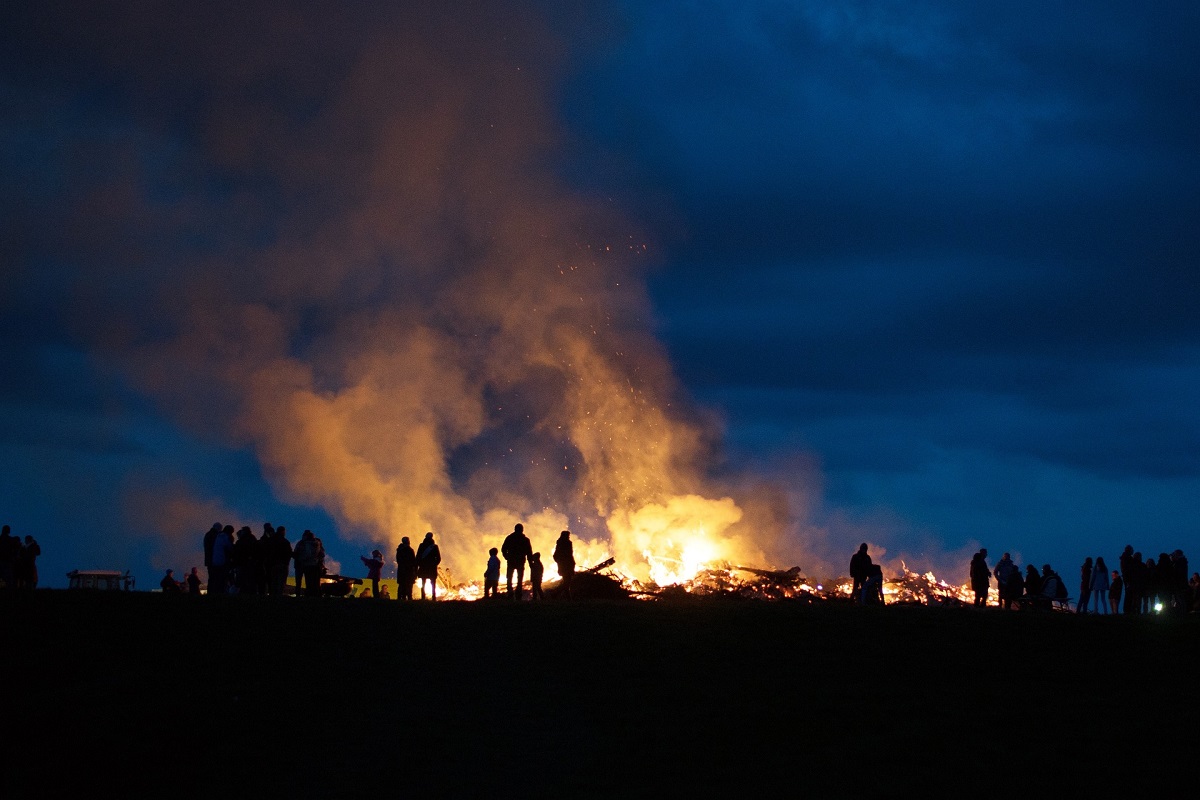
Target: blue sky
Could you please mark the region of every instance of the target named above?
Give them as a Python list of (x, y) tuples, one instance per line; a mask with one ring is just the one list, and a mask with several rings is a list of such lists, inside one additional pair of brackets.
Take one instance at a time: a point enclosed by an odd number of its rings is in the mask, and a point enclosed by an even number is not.
[[(296, 500), (217, 404), (198, 404), (186, 369), (152, 377), (132, 354), (168, 337), (171, 287), (186, 287), (212, 263), (259, 264), (262, 250), (345, 213), (365, 238), (389, 236), (361, 198), (373, 190), (358, 157), (387, 136), (388, 125), (355, 127), (354, 109), (397, 109), (433, 131), (446, 121), (426, 110), (478, 84), (493, 62), (524, 66), (518, 87), (497, 94), (532, 106), (530, 126), (476, 125), (496, 109), (461, 101), (462, 203), (474, 209), (473, 186), (488, 182), (485, 153), (520, 151), (519, 169), (553, 173), (567, 196), (617, 211), (647, 248), (628, 278), (645, 282), (649, 305), (641, 322), (660, 340), (686, 400), (720, 425), (712, 473), (801, 482), (820, 499), (806, 513), (833, 555), (868, 536), (891, 553), (954, 554), (980, 544), (1073, 573), (1086, 554), (1114, 559), (1126, 542), (1150, 554), (1193, 546), (1200, 507), (1200, 231), (1200, 18), (1191, 4), (1061, 4), (658, 2), (597, 4), (567, 14), (553, 5), (464, 4), (454, 13), (263, 3), (174, 17), (166, 8), (27, 3), (7, 12), (0, 72), (4, 247), (0, 262), (0, 454), (5, 464), (0, 517), (42, 541), (47, 584), (74, 566), (126, 566), (151, 577), (162, 557), (161, 529), (205, 531), (214, 513), (289, 520), (291, 529), (324, 529), (344, 563), (364, 547), (362, 537), (339, 541), (338, 510)], [(438, 281), (401, 271), (405, 248), (374, 254), (385, 277), (338, 285), (339, 306), (306, 305), (289, 348), (319, 350), (330, 316), (396, 291), (419, 300)], [(175, 500), (167, 521), (131, 483)], [(513, 140), (477, 144), (494, 129)]]

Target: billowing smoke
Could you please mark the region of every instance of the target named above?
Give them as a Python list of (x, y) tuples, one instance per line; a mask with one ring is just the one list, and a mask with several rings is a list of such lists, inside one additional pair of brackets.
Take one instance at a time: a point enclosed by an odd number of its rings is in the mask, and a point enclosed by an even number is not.
[(341, 6), (259, 5), (152, 15), (138, 6), (73, 21), (80, 41), (121, 41), (121, 47), (90, 46), (89, 56), (125, 76), (118, 92), (137, 127), (96, 144), (100, 170), (124, 176), (79, 200), (89, 224), (76, 237), (108, 237), (112, 260), (95, 266), (81, 293), (107, 304), (88, 324), (137, 385), (193, 431), (254, 452), (277, 494), (289, 502), (323, 506), (338, 522), (343, 538), (388, 543), (434, 531), (455, 577), (475, 577), (486, 553), (520, 520), (542, 550), (566, 527), (576, 533), (581, 564), (611, 553), (633, 575), (663, 577), (713, 557), (753, 563), (796, 562), (798, 540), (781, 538), (791, 511), (782, 490), (714, 483), (711, 472), (718, 431), (690, 408), (658, 343), (641, 278), (654, 251), (641, 231), (603, 200), (566, 189), (553, 171), (564, 146), (551, 110), (564, 53), (554, 28), (510, 4), (453, 4), (437, 11), (389, 10), (351, 19)]

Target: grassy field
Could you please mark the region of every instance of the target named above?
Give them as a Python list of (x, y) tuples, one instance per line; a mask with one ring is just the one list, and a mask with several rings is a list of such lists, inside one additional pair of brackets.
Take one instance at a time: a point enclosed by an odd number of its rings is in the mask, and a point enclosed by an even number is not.
[(905, 794), (1042, 797), (1049, 790), (1122, 792), (1149, 797), (1194, 784), (1200, 619), (1116, 618), (911, 607), (872, 608), (727, 601), (664, 603), (431, 604), (328, 599), (204, 598), (41, 591), (0, 597), (10, 735), (5, 738), (4, 797), (40, 796), (60, 787), (97, 787), (118, 796), (295, 797), (665, 796), (774, 795), (817, 797)]

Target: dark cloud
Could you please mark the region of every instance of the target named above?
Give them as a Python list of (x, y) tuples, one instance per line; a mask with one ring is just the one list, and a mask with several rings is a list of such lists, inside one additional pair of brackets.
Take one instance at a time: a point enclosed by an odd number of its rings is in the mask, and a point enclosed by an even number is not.
[[(53, 452), (21, 485), (96, 475), (85, 496), (150, 528), (155, 486), (172, 496), (171, 542), (185, 536), (182, 515), (216, 506), (254, 514), (314, 502), (254, 454), (271, 432), (245, 425), (245, 395), (264, 360), (293, 370), (265, 395), (302, 384), (325, 402), (406, 352), (454, 393), (453, 366), (519, 361), (506, 316), (476, 297), (507, 297), (568, 328), (584, 320), (624, 360), (618, 372), (685, 407), (690, 392), (724, 418), (728, 444), (722, 451), (707, 411), (681, 410), (702, 452), (786, 478), (802, 450), (827, 469), (830, 530), (962, 547), (985, 534), (1065, 543), (1052, 556), (1074, 559), (1089, 524), (1107, 541), (1139, 521), (1171, 532), (1200, 476), (1193, 406), (1200, 368), (1200, 232), (1198, 12), (1187, 3), (981, 6), (946, 3), (763, 3), (601, 3), (579, 12), (545, 4), (462, 3), (453, 8), (258, 2), (179, 9), (156, 3), (28, 3), (6, 8), (0, 30), (0, 326), (6, 418), (0, 437), (10, 457)], [(546, 503), (575, 484), (560, 470), (580, 449), (538, 418), (534, 397), (563, 397), (571, 381), (543, 365), (480, 391), (479, 435), (467, 435), (468, 403), (443, 412), (434, 428), (460, 430), (444, 454), (450, 483), (494, 504)], [(529, 263), (594, 260), (600, 240), (648, 250), (658, 263), (645, 304), (635, 266), (611, 265), (613, 281), (578, 278), (569, 298), (526, 278)], [(684, 386), (655, 377), (661, 348), (644, 331), (653, 317)], [(169, 474), (143, 491), (123, 474)], [(755, 507), (787, 516), (773, 489)], [(205, 338), (206, 317), (227, 326)], [(1063, 507), (1102, 509), (1071, 517)], [(416, 337), (423, 324), (443, 338)]]

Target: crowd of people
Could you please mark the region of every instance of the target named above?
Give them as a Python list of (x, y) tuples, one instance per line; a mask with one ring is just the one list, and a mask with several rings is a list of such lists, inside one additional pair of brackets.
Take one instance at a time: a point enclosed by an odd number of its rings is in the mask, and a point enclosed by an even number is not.
[[(1031, 563), (1023, 570), (1014, 563), (1009, 553), (1004, 553), (993, 569), (987, 565), (988, 551), (982, 548), (972, 556), (968, 572), (974, 607), (986, 606), (994, 577), (1000, 607), (1005, 610), (1025, 608), (1048, 609), (1056, 605), (1069, 609), (1073, 599), (1075, 613), (1113, 614), (1184, 613), (1200, 610), (1200, 572), (1189, 575), (1187, 558), (1180, 549), (1143, 560), (1143, 554), (1127, 544), (1118, 561), (1118, 569), (1110, 569), (1103, 557), (1087, 557), (1081, 567), (1078, 594), (1072, 599), (1067, 582), (1047, 563), (1039, 570)], [(863, 543), (851, 559), (852, 596), (861, 604), (883, 603), (883, 592), (876, 586), (881, 580), (881, 569), (870, 560), (868, 544)]]
[(40, 546), (32, 536), (25, 536), (23, 542), (20, 537), (11, 535), (11, 527), (6, 524), (0, 530), (0, 584), (7, 588), (30, 590), (37, 588), (38, 580), (37, 559), (41, 554)]
[[(234, 594), (284, 595), (290, 567), (294, 565), (294, 594), (312, 596), (321, 594), (322, 579), (328, 576), (325, 550), (321, 539), (307, 529), (293, 546), (284, 527), (264, 523), (262, 536), (256, 537), (248, 525), (238, 530), (218, 522), (203, 536), (204, 565), (208, 572), (207, 591), (211, 595)], [(499, 549), (491, 548), (484, 575), (485, 597), (498, 596), (501, 553), (507, 568), (507, 596), (520, 601), (524, 596), (525, 567), (529, 566), (531, 599), (544, 600), (542, 585), (544, 570), (540, 552), (534, 552), (522, 524), (517, 524)], [(412, 600), (418, 584), (421, 599), (436, 600), (441, 551), (432, 532), (428, 532), (414, 551), (408, 537), (403, 537), (395, 552), (397, 599)], [(553, 557), (561, 576), (561, 595), (570, 598), (575, 566), (570, 532), (563, 530), (556, 542)], [(383, 553), (377, 549), (360, 558), (371, 586), (361, 596), (388, 599), (388, 590), (381, 582), (385, 563)], [(164, 592), (202, 594), (202, 586), (197, 568), (193, 567), (184, 581), (177, 580), (170, 569), (159, 583)]]

